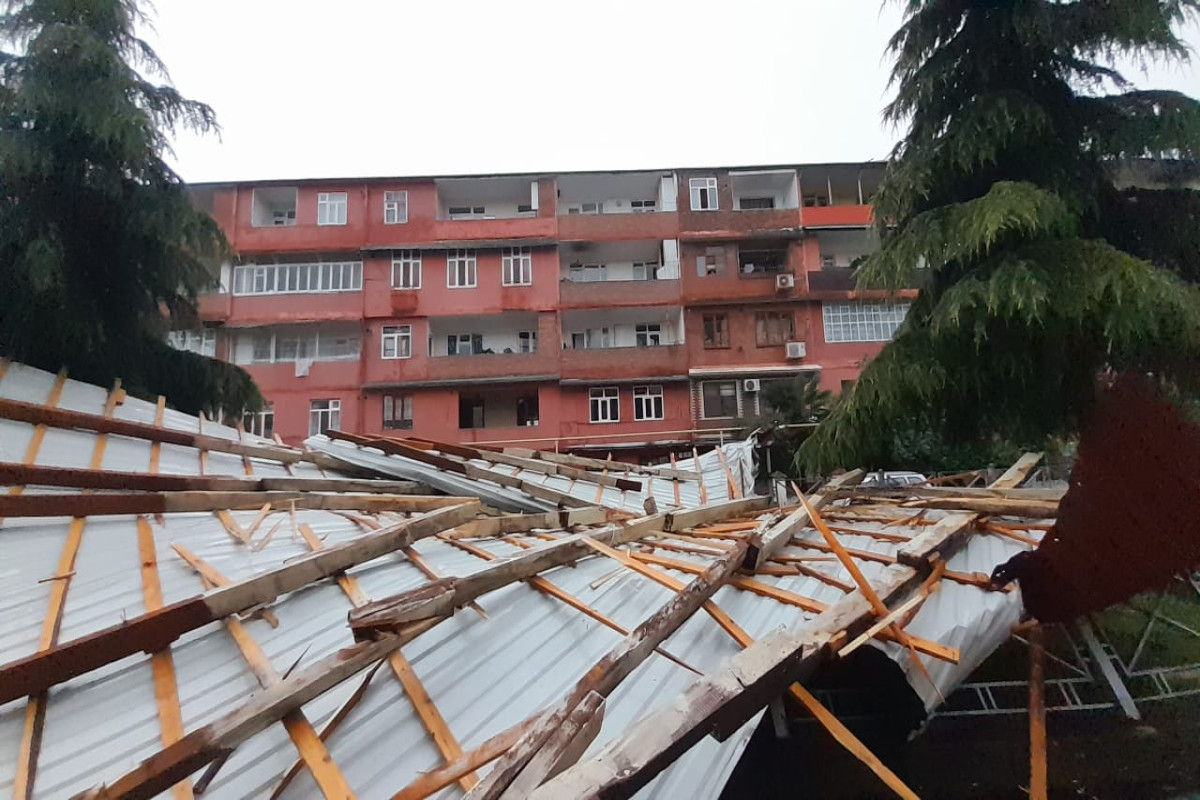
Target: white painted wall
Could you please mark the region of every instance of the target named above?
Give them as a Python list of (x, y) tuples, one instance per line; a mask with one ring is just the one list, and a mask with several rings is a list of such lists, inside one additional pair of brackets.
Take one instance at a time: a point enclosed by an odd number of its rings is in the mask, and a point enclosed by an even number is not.
[(661, 211), (676, 211), (678, 194), (677, 185), (677, 177), (673, 175), (661, 177), (659, 191), (658, 204)]
[(849, 267), (854, 260), (862, 256), (868, 255), (878, 249), (878, 237), (872, 229), (862, 230), (825, 231), (818, 233), (818, 241), (822, 260), (833, 255), (835, 267)]

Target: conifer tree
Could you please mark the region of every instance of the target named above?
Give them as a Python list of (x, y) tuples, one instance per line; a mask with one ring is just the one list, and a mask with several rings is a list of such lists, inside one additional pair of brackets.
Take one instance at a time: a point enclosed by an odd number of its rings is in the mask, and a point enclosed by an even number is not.
[(215, 115), (208, 106), (184, 98), (169, 85), (165, 67), (135, 29), (145, 20), (135, 0), (23, 0), (6, 3), (0, 22), (0, 39), (8, 45), (0, 60), (0, 354), (54, 371), (65, 365), (73, 377), (106, 385), (119, 376), (131, 392), (148, 395), (164, 394), (175, 407), (189, 412), (222, 410), (235, 413), (262, 402), (257, 390), (244, 370), (215, 360), (170, 349), (164, 342), (167, 327), (195, 327), (196, 295), (213, 284), (213, 268), (226, 247), (223, 235), (211, 217), (193, 207), (185, 184), (165, 161), (169, 134), (179, 128), (215, 131)]
[[(1096, 379), (1104, 370), (1147, 370), (1177, 387), (1193, 380), (1200, 349), (1200, 292), (1180, 278), (1197, 275), (1195, 193), (1149, 182), (1133, 196), (1119, 188), (1118, 175), (1164, 169), (1196, 178), (1195, 159), (1200, 153), (1200, 103), (1177, 92), (1136, 90), (1112, 64), (1118, 56), (1172, 63), (1187, 59), (1189, 50), (1176, 31), (1198, 14), (1197, 0), (905, 0), (903, 24), (890, 41), (895, 95), (884, 118), (909, 128), (894, 150), (873, 206), (882, 246), (863, 263), (858, 276), (860, 288), (920, 288), (906, 321), (797, 455), (801, 466), (817, 472), (840, 466), (874, 466), (894, 460), (897, 431), (925, 430), (945, 441), (1030, 441), (1073, 432), (1095, 394)], [(1160, 219), (1192, 219), (1172, 242), (1162, 241)]]

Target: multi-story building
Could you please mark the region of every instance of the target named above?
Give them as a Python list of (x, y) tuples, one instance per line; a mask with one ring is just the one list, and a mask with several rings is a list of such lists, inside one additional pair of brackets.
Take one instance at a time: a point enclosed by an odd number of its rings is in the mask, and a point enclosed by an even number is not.
[(239, 257), (222, 268), (219, 291), (201, 298), (202, 333), (174, 336), (175, 342), (246, 366), (270, 403), (268, 411), (248, 417), (248, 426), (294, 443), (327, 426), (364, 434), (400, 429), (437, 441), (522, 444), (538, 448), (688, 447), (736, 428), (738, 420), (766, 412), (760, 399), (767, 383), (816, 372), (823, 387), (839, 392), (892, 334), (907, 308), (905, 299), (856, 294), (849, 266), (873, 247), (869, 200), (881, 176), (881, 164), (869, 163), (770, 167), (211, 184), (194, 187), (197, 203), (217, 219)]

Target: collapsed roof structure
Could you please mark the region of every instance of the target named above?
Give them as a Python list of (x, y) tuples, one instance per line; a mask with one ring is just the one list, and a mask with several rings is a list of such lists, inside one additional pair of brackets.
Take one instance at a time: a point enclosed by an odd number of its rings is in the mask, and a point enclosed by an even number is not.
[[(986, 576), (995, 565), (1036, 544), (1055, 513), (1058, 493), (1017, 488), (1038, 459), (1026, 456), (988, 489), (857, 489), (862, 472), (843, 473), (792, 507), (752, 495), (750, 450), (743, 444), (658, 469), (531, 451), (505, 452), (329, 432), (301, 451), (124, 395), (16, 364), (0, 366), (0, 559), (0, 788), (18, 797), (117, 796), (310, 797), (717, 797), (769, 701), (787, 692), (838, 734), (850, 735), (802, 686), (817, 666), (872, 646), (889, 655), (930, 710), (1007, 636), (1021, 609), (1018, 593), (992, 590)], [(903, 785), (880, 764), (880, 776), (903, 795)]]

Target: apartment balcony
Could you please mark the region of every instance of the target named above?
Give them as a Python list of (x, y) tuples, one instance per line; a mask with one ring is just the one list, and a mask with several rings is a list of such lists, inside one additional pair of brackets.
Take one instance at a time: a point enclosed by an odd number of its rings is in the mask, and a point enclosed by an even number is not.
[(197, 299), (197, 309), (200, 320), (206, 322), (223, 322), (229, 319), (232, 312), (232, 296), (228, 293), (221, 293), (213, 292), (200, 295)]
[(485, 240), (552, 240), (556, 235), (557, 229), (555, 217), (553, 180), (515, 177), (441, 179), (436, 182), (438, 217), (432, 228), (433, 239), (447, 242)]
[(529, 378), (555, 376), (558, 372), (558, 365), (554, 352), (546, 353), (488, 353), (431, 357), (427, 363), (427, 380), (432, 381), (452, 381), (474, 379), (516, 378)]
[(615, 347), (591, 349), (565, 349), (562, 353), (561, 377), (563, 381), (579, 381), (594, 382), (606, 380), (678, 376), (687, 375), (688, 363), (687, 349), (682, 343), (672, 345)]
[(826, 228), (864, 228), (872, 224), (872, 209), (871, 205), (848, 204), (804, 207), (802, 211), (802, 223), (805, 228), (815, 229)]
[(623, 306), (646, 306), (679, 305), (681, 296), (680, 280), (676, 279), (660, 279), (656, 280), (613, 280), (586, 282), (563, 280), (560, 285), (560, 302), (563, 309), (584, 308), (597, 308)]

